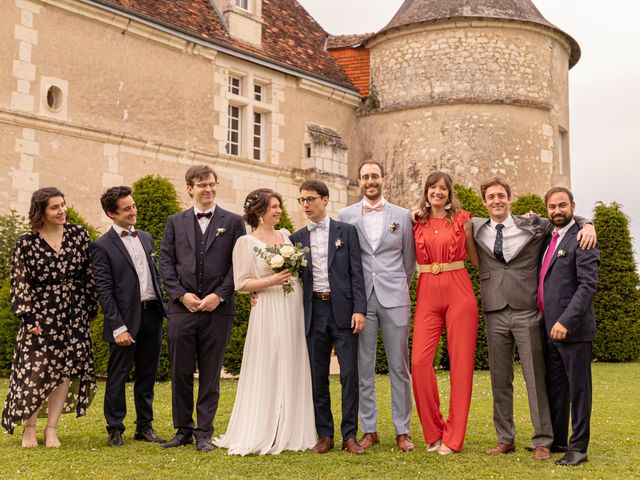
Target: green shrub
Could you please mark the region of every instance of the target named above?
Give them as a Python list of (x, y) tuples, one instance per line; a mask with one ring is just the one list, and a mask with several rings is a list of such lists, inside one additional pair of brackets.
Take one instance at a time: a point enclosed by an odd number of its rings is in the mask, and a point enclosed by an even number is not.
[(67, 223), (74, 224), (83, 226), (87, 231), (92, 242), (93, 241), (99, 238), (101, 234), (97, 229), (86, 221), (73, 207), (69, 206), (67, 213)]
[(249, 295), (242, 294), (235, 292), (236, 307), (230, 339), (226, 350), (223, 362), (224, 369), (229, 373), (233, 375), (238, 375), (240, 371), (245, 340), (247, 332), (251, 308)]
[(171, 182), (165, 178), (155, 175), (148, 175), (141, 178), (134, 183), (132, 195), (138, 210), (136, 227), (149, 233), (153, 236), (155, 243), (155, 249), (158, 251), (168, 217), (181, 211), (175, 188)]
[(12, 209), (8, 215), (0, 216), (0, 280), (4, 279), (10, 275), (12, 257), (12, 253), (16, 243), (21, 234), (29, 230), (29, 228), (25, 218)]
[(635, 289), (640, 283), (634, 258), (632, 240), (629, 229), (629, 222), (620, 205), (614, 202), (610, 205), (599, 203), (595, 205), (594, 225), (597, 232), (601, 255), (598, 290), (594, 302), (596, 318), (596, 336), (594, 344), (594, 357), (602, 361), (627, 362), (640, 358), (640, 293)]
[(13, 314), (12, 309), (10, 295), (10, 277), (6, 277), (2, 282), (0, 289), (0, 376), (5, 376), (10, 375), (15, 342), (19, 326), (19, 319)]
[(276, 230), (284, 228), (292, 234), (296, 231), (296, 230), (289, 216), (285, 205), (283, 203), (282, 208), (282, 212), (279, 223), (275, 227)]
[(518, 197), (511, 205), (511, 213), (515, 215), (522, 215), (530, 212), (534, 212), (543, 218), (547, 218), (547, 211), (546, 206), (542, 198), (537, 195), (533, 194)]
[(106, 377), (107, 373), (109, 355), (110, 353), (109, 343), (103, 341), (103, 333), (104, 319), (101, 310), (96, 320), (92, 323), (90, 331), (92, 343), (92, 349), (94, 360), (94, 368), (97, 376)]

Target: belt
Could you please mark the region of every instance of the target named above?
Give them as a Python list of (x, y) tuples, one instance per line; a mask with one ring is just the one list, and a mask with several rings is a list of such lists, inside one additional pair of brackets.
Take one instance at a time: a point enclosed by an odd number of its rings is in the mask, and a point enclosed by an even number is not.
[(435, 262), (431, 264), (418, 264), (418, 273), (431, 273), (436, 275), (442, 272), (452, 271), (461, 269), (465, 268), (464, 261), (457, 261), (450, 263), (439, 263)]
[(313, 297), (314, 299), (318, 299), (324, 301), (330, 301), (331, 299), (331, 293), (329, 292), (313, 292)]
[(157, 299), (142, 301), (141, 306), (142, 309), (146, 309), (157, 308), (159, 302)]

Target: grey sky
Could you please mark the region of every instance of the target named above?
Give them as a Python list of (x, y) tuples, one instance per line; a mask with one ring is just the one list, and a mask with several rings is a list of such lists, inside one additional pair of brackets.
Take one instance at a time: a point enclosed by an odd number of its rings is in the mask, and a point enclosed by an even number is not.
[[(636, 258), (640, 249), (640, 126), (640, 53), (637, 20), (640, 16), (640, 2), (626, 0), (532, 0), (548, 20), (575, 38), (581, 46), (582, 56), (578, 64), (569, 72), (570, 98), (570, 134), (572, 169), (572, 189), (576, 197), (577, 213), (591, 217), (594, 204), (598, 201), (609, 202), (616, 201), (623, 204), (625, 213), (631, 218), (632, 234), (635, 238)], [(328, 32), (336, 34), (375, 32), (387, 24), (404, 0), (298, 0)]]

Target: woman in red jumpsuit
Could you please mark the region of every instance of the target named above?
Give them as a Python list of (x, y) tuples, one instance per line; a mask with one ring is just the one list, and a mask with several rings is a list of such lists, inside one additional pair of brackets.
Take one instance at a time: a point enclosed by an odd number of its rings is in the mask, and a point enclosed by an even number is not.
[[(419, 275), (417, 289), (417, 299), (414, 323), (412, 359), (412, 376), (414, 396), (425, 439), (430, 451), (436, 451), (443, 455), (462, 450), (471, 400), (478, 318), (478, 309), (471, 281), (463, 263), (467, 255), (472, 263), (477, 266), (477, 257), (470, 219), (472, 214), (463, 210), (455, 199), (450, 176), (442, 172), (433, 172), (427, 178), (422, 199), (420, 217), (414, 228), (415, 243)], [(450, 361), (450, 388), (449, 417), (445, 419), (440, 410), (440, 400), (433, 363), (439, 340), (445, 327), (447, 332), (447, 345)]]

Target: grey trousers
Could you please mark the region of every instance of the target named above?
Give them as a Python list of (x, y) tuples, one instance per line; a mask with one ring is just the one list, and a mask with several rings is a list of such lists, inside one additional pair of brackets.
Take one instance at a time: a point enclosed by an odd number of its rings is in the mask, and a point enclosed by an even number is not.
[(485, 312), (485, 317), (489, 351), (489, 363), (494, 405), (493, 419), (499, 443), (514, 444), (516, 432), (513, 413), (514, 348), (517, 347), (527, 390), (531, 420), (534, 430), (532, 441), (535, 446), (551, 446), (553, 439), (552, 424), (545, 380), (545, 354), (544, 323), (542, 315), (536, 310), (516, 310), (508, 306), (499, 311)]
[(411, 380), (409, 370), (408, 347), (408, 338), (410, 323), (410, 307), (385, 308), (381, 306), (374, 290), (367, 302), (367, 311), (365, 327), (359, 334), (358, 361), (359, 383), (359, 413), (362, 431), (366, 433), (377, 432), (377, 407), (375, 381), (375, 370), (378, 327), (381, 330), (388, 364), (391, 384), (392, 416), (395, 430), (397, 435), (409, 433), (412, 409), (411, 388)]

